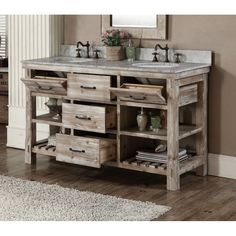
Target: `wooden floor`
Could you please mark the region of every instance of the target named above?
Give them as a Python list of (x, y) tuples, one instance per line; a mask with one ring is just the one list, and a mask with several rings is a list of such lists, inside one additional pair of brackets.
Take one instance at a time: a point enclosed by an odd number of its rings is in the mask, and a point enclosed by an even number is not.
[(210, 176), (206, 177), (199, 177), (189, 173), (181, 177), (181, 191), (171, 192), (166, 190), (165, 177), (145, 173), (135, 172), (107, 167), (101, 169), (97, 169), (61, 163), (47, 157), (40, 156), (37, 160), (37, 167), (24, 164), (24, 151), (5, 147), (6, 139), (6, 130), (4, 126), (0, 126), (0, 174), (26, 179), (33, 181), (38, 181), (49, 184), (58, 184), (64, 187), (73, 188), (121, 197), (134, 200), (149, 201), (159, 204), (171, 206), (172, 210), (157, 220), (236, 220), (236, 180), (214, 177)]

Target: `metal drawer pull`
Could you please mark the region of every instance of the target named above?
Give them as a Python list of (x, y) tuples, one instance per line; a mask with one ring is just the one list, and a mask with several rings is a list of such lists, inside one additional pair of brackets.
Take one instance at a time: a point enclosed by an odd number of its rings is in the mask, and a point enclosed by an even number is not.
[(89, 87), (91, 86), (85, 86), (81, 85), (80, 88), (85, 89), (93, 89), (91, 90), (95, 89), (94, 90), (97, 88), (94, 86)]
[(84, 115), (76, 115), (75, 118), (80, 119), (87, 120), (91, 120), (91, 117)]
[(145, 96), (141, 97), (136, 97), (130, 96), (131, 99), (138, 100), (146, 100), (146, 97)]
[(85, 153), (85, 150), (81, 150), (77, 149), (69, 148), (69, 151), (81, 153)]
[(48, 91), (54, 89), (51, 87), (46, 88), (44, 87), (38, 86), (39, 88), (39, 89)]

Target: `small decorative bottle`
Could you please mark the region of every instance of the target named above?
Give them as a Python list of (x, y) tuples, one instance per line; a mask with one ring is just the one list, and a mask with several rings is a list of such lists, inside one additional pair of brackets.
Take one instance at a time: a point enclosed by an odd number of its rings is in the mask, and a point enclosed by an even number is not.
[(128, 46), (126, 48), (126, 56), (129, 62), (130, 60), (131, 62), (135, 60), (135, 48), (132, 43), (131, 39), (129, 39)]
[(140, 131), (144, 131), (146, 128), (147, 123), (148, 121), (148, 117), (145, 113), (142, 107), (141, 110), (140, 114), (137, 115), (137, 121), (138, 127)]

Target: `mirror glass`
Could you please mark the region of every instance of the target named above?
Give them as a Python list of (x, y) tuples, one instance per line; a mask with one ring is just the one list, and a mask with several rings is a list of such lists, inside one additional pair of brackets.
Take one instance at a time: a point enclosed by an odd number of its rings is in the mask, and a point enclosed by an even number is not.
[(143, 28), (156, 28), (157, 26), (157, 19), (156, 15), (117, 15), (115, 14), (111, 16), (111, 26), (114, 27), (126, 27)]

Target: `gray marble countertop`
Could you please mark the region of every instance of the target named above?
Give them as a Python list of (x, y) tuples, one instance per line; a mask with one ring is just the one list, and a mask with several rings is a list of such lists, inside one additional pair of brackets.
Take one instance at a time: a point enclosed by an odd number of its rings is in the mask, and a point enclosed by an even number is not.
[(146, 61), (140, 60), (131, 62), (126, 60), (120, 61), (108, 61), (104, 59), (91, 59), (87, 62), (87, 58), (61, 57), (50, 57), (48, 58), (42, 58), (30, 60), (26, 60), (22, 61), (23, 66), (45, 65), (50, 66), (61, 66), (68, 67), (70, 70), (75, 67), (83, 68), (88, 69), (98, 69), (121, 70), (125, 71), (144, 72), (161, 73), (170, 74), (174, 74), (204, 68), (210, 67), (210, 64), (202, 63), (181, 63), (176, 66), (172, 67), (166, 67), (150, 68), (136, 67), (131, 64), (138, 63), (153, 63), (150, 61)]
[(1, 72), (8, 73), (8, 67), (0, 67), (0, 74)]

